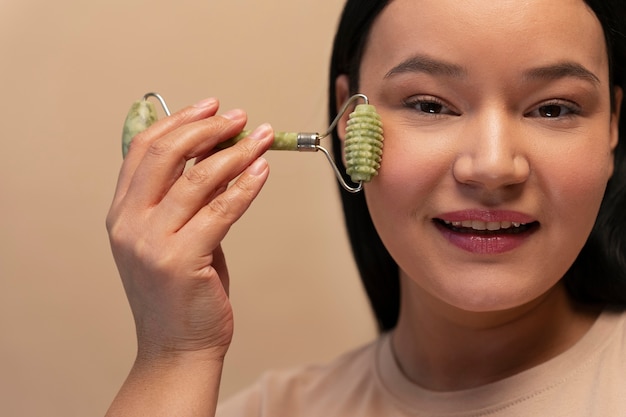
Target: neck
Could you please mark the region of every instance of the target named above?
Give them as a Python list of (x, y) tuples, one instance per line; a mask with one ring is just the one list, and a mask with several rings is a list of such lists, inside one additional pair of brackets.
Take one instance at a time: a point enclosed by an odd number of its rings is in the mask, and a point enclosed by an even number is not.
[(404, 277), (401, 282), (403, 287), (399, 321), (394, 331), (392, 342), (398, 363), (408, 378), (424, 388), (440, 391), (451, 391), (473, 388), (509, 377), (551, 359), (574, 345), (590, 328), (599, 314), (599, 309), (582, 306), (571, 301), (562, 284), (558, 284), (542, 297), (526, 305), (509, 310), (496, 312), (471, 312), (456, 310), (452, 307), (435, 309), (426, 295), (418, 289), (407, 290), (407, 286), (416, 287)]

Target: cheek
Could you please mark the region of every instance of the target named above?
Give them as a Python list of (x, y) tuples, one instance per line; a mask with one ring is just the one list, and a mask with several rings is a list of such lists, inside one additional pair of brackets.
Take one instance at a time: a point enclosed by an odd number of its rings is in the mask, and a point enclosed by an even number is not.
[(555, 209), (563, 219), (581, 226), (585, 225), (591, 229), (603, 198), (604, 192), (611, 173), (611, 165), (612, 157), (609, 152), (603, 153), (596, 148), (587, 146), (563, 152), (551, 158), (545, 158), (542, 163), (543, 169), (537, 168), (538, 174), (545, 185), (544, 189), (551, 194), (550, 199), (556, 205)]
[(443, 191), (448, 178), (452, 178), (450, 170), (454, 156), (451, 145), (442, 141), (428, 141), (420, 137), (412, 137), (409, 129), (405, 130), (386, 128), (382, 162), (379, 171), (379, 175), (373, 179), (371, 183), (365, 185), (365, 196), (373, 219), (376, 225), (388, 228), (402, 228), (401, 222), (397, 220), (409, 218), (419, 218), (419, 212), (429, 204), (433, 195)]

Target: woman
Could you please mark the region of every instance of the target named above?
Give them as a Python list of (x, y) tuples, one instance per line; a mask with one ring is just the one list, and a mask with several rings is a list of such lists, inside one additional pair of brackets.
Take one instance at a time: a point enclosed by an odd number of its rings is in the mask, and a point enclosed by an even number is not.
[[(626, 301), (625, 196), (624, 144), (619, 141), (624, 62), (623, 7), (618, 1), (544, 0), (491, 2), (442, 0), (437, 2), (348, 0), (337, 35), (331, 68), (330, 116), (352, 92), (366, 93), (381, 115), (385, 126), (385, 147), (380, 175), (367, 185), (363, 196), (342, 195), (354, 252), (382, 332), (380, 339), (327, 365), (273, 374), (221, 407), (217, 415), (335, 415), (368, 416), (391, 415), (509, 416), (528, 415), (620, 415), (626, 407), (626, 332), (622, 307)], [(232, 334), (232, 316), (227, 297), (228, 277), (219, 241), (259, 192), (269, 172), (261, 156), (273, 138), (270, 127), (262, 126), (239, 146), (210, 156), (212, 146), (242, 130), (246, 116), (237, 110), (217, 117), (217, 101), (207, 100), (162, 121), (136, 139), (125, 162), (108, 221), (113, 250), (135, 316), (139, 346), (137, 361), (108, 415), (214, 415), (221, 368)], [(334, 135), (336, 156), (339, 163), (345, 122), (345, 116)], [(201, 161), (188, 174), (181, 175), (184, 158), (199, 156)], [(232, 188), (223, 185), (244, 171)], [(150, 229), (129, 219), (145, 218)]]

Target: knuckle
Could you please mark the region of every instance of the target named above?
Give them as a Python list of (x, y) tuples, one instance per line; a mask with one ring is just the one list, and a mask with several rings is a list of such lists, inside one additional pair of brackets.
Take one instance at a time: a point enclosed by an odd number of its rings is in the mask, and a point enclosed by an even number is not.
[(132, 227), (134, 222), (130, 220), (128, 215), (119, 214), (108, 214), (106, 221), (106, 225), (110, 243), (114, 251), (120, 251), (135, 257), (140, 255), (145, 245), (142, 244), (145, 238), (143, 233), (139, 233), (136, 227)]
[(172, 126), (177, 127), (181, 126), (187, 123), (192, 117), (192, 116), (189, 111), (185, 111), (189, 109), (184, 109), (183, 111), (174, 113), (168, 117), (168, 121)]
[(131, 148), (133, 146), (146, 148), (147, 147), (158, 138), (158, 133), (157, 135), (158, 130), (157, 125), (154, 124), (137, 133), (132, 139), (130, 143)]
[(107, 215), (105, 222), (106, 229), (111, 241), (113, 242), (117, 242), (121, 240), (122, 232), (125, 228), (119, 223), (121, 223), (120, 219), (118, 215), (111, 210)]
[(208, 209), (216, 216), (220, 218), (229, 219), (231, 218), (233, 213), (232, 206), (230, 199), (223, 194), (222, 194), (211, 201), (208, 205)]
[(256, 190), (251, 179), (247, 179), (242, 176), (235, 181), (227, 191), (221, 194), (210, 202), (207, 207), (213, 215), (230, 223), (236, 221), (244, 212), (256, 195)]
[(166, 155), (172, 151), (174, 145), (171, 141), (167, 140), (158, 140), (151, 143), (150, 144), (147, 150), (147, 153), (152, 156), (159, 157)]
[(132, 247), (132, 243), (130, 237), (122, 223), (118, 221), (107, 222), (107, 228), (110, 244), (114, 252), (117, 250), (125, 251)]
[(144, 149), (149, 146), (150, 138), (146, 131), (144, 131), (135, 135), (130, 142), (128, 149), (129, 153), (134, 151), (136, 149)]
[(243, 160), (250, 160), (254, 158), (258, 152), (259, 142), (254, 140), (243, 140), (238, 143), (236, 148), (239, 152)]
[(124, 216), (108, 216), (106, 222), (111, 247), (116, 260), (126, 264), (132, 264), (152, 273), (161, 274), (173, 274), (180, 266), (180, 252), (170, 246), (165, 240), (160, 238), (160, 234), (141, 227), (133, 227), (133, 222), (128, 219), (124, 220)]
[(108, 233), (110, 234), (114, 231), (116, 222), (116, 219), (113, 214), (111, 210), (107, 215), (105, 219), (105, 226)]
[(256, 189), (254, 186), (255, 183), (252, 178), (248, 176), (242, 175), (232, 186), (237, 190), (237, 194), (242, 195), (244, 200), (248, 201), (252, 200), (256, 193), (255, 191)]
[(197, 165), (183, 172), (183, 177), (190, 183), (195, 185), (202, 184), (206, 183), (211, 177), (211, 172), (207, 169), (201, 167)]

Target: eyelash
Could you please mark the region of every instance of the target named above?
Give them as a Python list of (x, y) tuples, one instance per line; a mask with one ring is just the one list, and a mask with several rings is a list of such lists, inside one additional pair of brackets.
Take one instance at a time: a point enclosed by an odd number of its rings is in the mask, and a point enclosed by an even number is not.
[[(542, 103), (530, 112), (525, 114), (526, 117), (537, 117), (549, 119), (561, 119), (576, 116), (581, 114), (582, 110), (578, 104), (568, 100), (555, 99), (544, 103)], [(547, 114), (553, 114), (553, 111), (558, 111), (558, 114), (551, 116)], [(563, 110), (565, 110), (565, 114), (563, 114)]]
[[(556, 99), (542, 103), (533, 110), (523, 115), (526, 117), (537, 117), (549, 119), (559, 119), (576, 116), (581, 114), (582, 110), (578, 104), (568, 100)], [(447, 104), (438, 98), (431, 96), (413, 96), (403, 100), (403, 105), (408, 108), (433, 117), (447, 115), (458, 116), (460, 113), (454, 110)], [(558, 114), (554, 115), (555, 111)], [(426, 106), (430, 106), (428, 109)]]
[[(430, 116), (455, 115), (459, 115), (459, 113), (452, 109), (444, 101), (432, 96), (413, 96), (403, 100), (403, 105), (408, 108)], [(431, 106), (430, 111), (423, 106)]]

